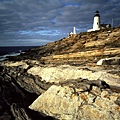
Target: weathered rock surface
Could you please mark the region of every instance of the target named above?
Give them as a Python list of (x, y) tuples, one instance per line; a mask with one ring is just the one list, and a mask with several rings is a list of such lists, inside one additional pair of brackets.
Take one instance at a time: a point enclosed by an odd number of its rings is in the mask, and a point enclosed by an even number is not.
[[(120, 116), (120, 112), (119, 108), (120, 102), (119, 98), (120, 96), (120, 67), (118, 66), (80, 66), (60, 65), (54, 66), (56, 65), (43, 65), (38, 63), (40, 62), (33, 60), (25, 60), (18, 62), (13, 61), (9, 62), (2, 62), (1, 66), (1, 79), (2, 85), (1, 89), (2, 97), (5, 101), (5, 104), (10, 107), (11, 114), (13, 115), (8, 117), (19, 119), (33, 119), (29, 114), (29, 110), (25, 109), (33, 102), (33, 103), (29, 108), (42, 114), (53, 117), (53, 118), (69, 120), (77, 120), (81, 119), (85, 120), (89, 118), (91, 120), (95, 120), (97, 115), (99, 120), (102, 116), (106, 120), (109, 118), (110, 120), (115, 119), (117, 120)], [(34, 97), (31, 100), (31, 96), (36, 96)], [(34, 98), (38, 96), (38, 99)], [(38, 114), (38, 120), (40, 117)], [(12, 95), (13, 91), (15, 93)], [(10, 98), (15, 98), (13, 99)]]
[[(79, 78), (93, 80), (102, 80), (106, 81), (109, 85), (114, 85), (120, 87), (120, 76), (116, 74), (117, 75), (110, 73), (107, 72), (110, 71), (108, 72), (112, 71), (113, 73), (113, 69), (105, 70), (103, 66), (103, 69), (101, 66), (101, 71), (99, 67), (96, 67), (98, 66), (92, 68), (92, 67), (87, 66), (81, 67), (83, 66), (79, 67), (67, 65), (62, 65), (60, 66), (48, 66), (44, 67), (38, 66), (31, 67), (27, 72), (30, 74), (35, 75), (37, 75), (42, 78), (40, 79), (43, 81), (55, 83), (58, 83), (62, 81), (66, 81), (68, 79), (75, 79)], [(118, 68), (117, 72), (120, 72), (120, 68)], [(116, 72), (116, 68), (114, 68), (115, 70)]]
[[(88, 83), (85, 81), (74, 80), (70, 80), (65, 83), (62, 83), (62, 86), (53, 85), (44, 93), (35, 100), (29, 107), (29, 108), (43, 113), (47, 115), (49, 115), (61, 120), (88, 120), (86, 119), (93, 120), (119, 120), (120, 116), (120, 110), (119, 101), (120, 93), (112, 93), (110, 89), (106, 89), (110, 87), (106, 84), (107, 83), (101, 84), (103, 82), (98, 81), (94, 83), (94, 81), (90, 81), (90, 83)], [(99, 86), (95, 83), (99, 82), (99, 85)], [(116, 102), (117, 100), (118, 102), (118, 103)]]

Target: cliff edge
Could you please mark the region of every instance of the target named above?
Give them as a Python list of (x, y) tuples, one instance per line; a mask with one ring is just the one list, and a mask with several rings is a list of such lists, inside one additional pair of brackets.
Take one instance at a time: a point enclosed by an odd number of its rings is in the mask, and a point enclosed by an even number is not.
[[(89, 63), (95, 63), (101, 59), (103, 58), (116, 57), (120, 57), (120, 47), (119, 49), (120, 43), (120, 34), (119, 36), (120, 31), (120, 27), (115, 28), (108, 29), (92, 32), (85, 32), (81, 33), (53, 42), (49, 43), (44, 46), (39, 47), (34, 49), (30, 49), (29, 51), (22, 55), (15, 57), (14, 57), (14, 60), (33, 59), (37, 60), (36, 59), (40, 60), (46, 64), (52, 63), (53, 64), (72, 64), (85, 65)], [(12, 59), (13, 59), (13, 57), (11, 58)]]

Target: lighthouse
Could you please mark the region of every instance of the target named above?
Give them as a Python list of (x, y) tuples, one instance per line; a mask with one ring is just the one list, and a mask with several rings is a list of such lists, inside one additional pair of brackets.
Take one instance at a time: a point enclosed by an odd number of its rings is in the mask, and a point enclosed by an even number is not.
[(104, 29), (111, 28), (111, 24), (103, 24), (105, 23), (101, 24), (100, 23), (100, 17), (98, 9), (95, 13), (93, 23), (93, 28), (92, 29), (88, 29), (87, 32), (96, 31), (101, 30), (99, 29)]
[(94, 16), (93, 27), (93, 31), (100, 30), (100, 18), (99, 11), (96, 11)]
[(92, 29), (88, 29), (87, 32), (96, 31), (101, 29), (100, 21), (100, 17), (98, 9), (95, 13), (93, 23), (93, 28)]

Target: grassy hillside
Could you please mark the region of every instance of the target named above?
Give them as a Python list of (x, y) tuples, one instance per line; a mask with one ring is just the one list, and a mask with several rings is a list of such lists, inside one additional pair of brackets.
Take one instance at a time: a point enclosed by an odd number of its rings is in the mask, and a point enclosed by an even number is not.
[(67, 37), (57, 41), (49, 43), (44, 46), (38, 47), (40, 48), (35, 48), (30, 50), (23, 55), (19, 56), (15, 58), (16, 60), (25, 59), (35, 59), (44, 61), (44, 63), (48, 63), (63, 64), (65, 63), (70, 64), (84, 64), (82, 65), (89, 63), (96, 63), (99, 59), (103, 58), (110, 57), (120, 56), (120, 27), (118, 27), (116, 28), (103, 30), (92, 32), (85, 32), (74, 35), (70, 37)]

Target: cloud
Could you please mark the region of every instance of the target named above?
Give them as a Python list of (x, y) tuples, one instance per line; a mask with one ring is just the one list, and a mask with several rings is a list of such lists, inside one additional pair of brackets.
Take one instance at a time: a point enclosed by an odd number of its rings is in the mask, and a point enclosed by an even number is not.
[(25, 45), (30, 46), (37, 46), (44, 45), (49, 42), (53, 42), (52, 41), (48, 40), (43, 39), (45, 40), (41, 39), (24, 39), (26, 40), (22, 39), (16, 39), (18, 40), (14, 39), (4, 39), (6, 40), (2, 40), (1, 39), (0, 44), (2, 44), (2, 46), (27, 46)]
[(120, 1), (118, 0), (100, 0), (102, 1), (94, 0), (53, 0), (22, 0), (0, 0), (0, 40), (3, 39), (9, 39), (13, 38), (17, 40), (18, 39), (40, 39), (44, 40), (48, 39), (52, 41), (60, 39), (67, 36), (68, 32), (72, 31), (72, 28), (75, 26), (77, 28), (77, 32), (87, 31), (86, 30), (92, 27), (93, 18), (94, 14), (95, 11), (99, 9), (101, 17), (101, 22), (107, 23), (111, 23), (112, 19), (114, 19), (114, 25), (116, 26), (120, 25), (120, 19), (119, 15), (120, 9)]

